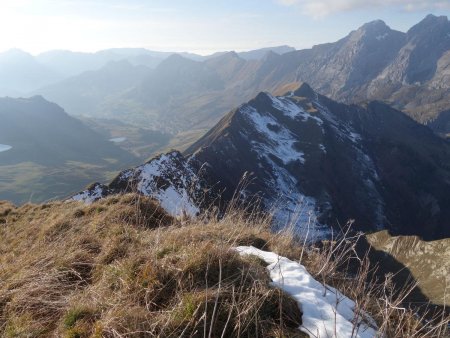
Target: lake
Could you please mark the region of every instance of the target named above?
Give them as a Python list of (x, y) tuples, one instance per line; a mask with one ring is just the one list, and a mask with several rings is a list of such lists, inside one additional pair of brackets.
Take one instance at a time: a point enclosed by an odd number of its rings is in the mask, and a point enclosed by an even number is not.
[(4, 152), (9, 150), (12, 149), (12, 146), (7, 145), (3, 144), (0, 144), (0, 152)]
[(118, 137), (116, 138), (112, 138), (108, 140), (115, 143), (121, 143), (127, 140), (127, 138), (125, 137)]

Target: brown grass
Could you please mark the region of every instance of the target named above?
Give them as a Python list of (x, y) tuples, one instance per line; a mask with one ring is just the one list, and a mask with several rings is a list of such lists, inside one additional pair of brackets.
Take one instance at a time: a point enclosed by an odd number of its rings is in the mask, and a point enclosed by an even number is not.
[(135, 336), (209, 336), (213, 337), (246, 336), (298, 336), (301, 315), (296, 302), (279, 290), (272, 287), (265, 267), (255, 259), (241, 257), (229, 248), (242, 244), (286, 250), (287, 240), (275, 245), (273, 236), (264, 225), (250, 227), (248, 223), (234, 224), (231, 220), (211, 221), (206, 225), (203, 220), (187, 222), (183, 225), (169, 216), (150, 199), (135, 195), (125, 195), (106, 199), (89, 206), (74, 202), (67, 203), (57, 202), (45, 205), (26, 205), (19, 208), (10, 207), (0, 227), (0, 336), (11, 337), (23, 336), (108, 337)]
[(286, 294), (272, 286), (264, 262), (254, 257), (240, 257), (232, 248), (239, 245), (250, 245), (275, 252), (294, 260), (302, 258), (302, 262), (316, 278), (339, 288), (356, 301), (362, 313), (369, 312), (376, 319), (381, 330), (389, 337), (399, 337), (399, 333), (414, 333), (411, 337), (440, 336), (443, 331), (430, 333), (411, 312), (392, 309), (387, 311), (383, 301), (389, 298), (389, 306), (399, 306), (399, 298), (394, 298), (388, 284), (378, 285), (366, 283), (367, 265), (363, 264), (357, 277), (349, 279), (346, 274), (338, 271), (352, 253), (351, 239), (331, 242), (320, 249), (304, 248), (287, 232), (275, 234), (269, 230), (270, 218), (252, 212), (229, 209), (226, 215), (219, 220), (215, 217), (178, 221), (169, 216), (153, 201), (145, 197), (130, 194), (110, 197), (88, 206), (75, 202), (58, 202), (42, 205), (25, 205), (19, 208), (0, 203), (0, 337), (153, 337), (305, 337), (298, 329), (301, 322), (301, 313), (296, 302)]

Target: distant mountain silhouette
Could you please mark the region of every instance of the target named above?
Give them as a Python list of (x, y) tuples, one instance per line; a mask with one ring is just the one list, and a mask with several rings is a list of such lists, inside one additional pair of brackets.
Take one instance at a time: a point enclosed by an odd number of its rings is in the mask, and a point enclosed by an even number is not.
[[(446, 70), (450, 61), (450, 25), (446, 17), (438, 17), (430, 15), (405, 33), (393, 30), (380, 20), (369, 22), (337, 42), (314, 46), (310, 49), (291, 51), (289, 46), (245, 53), (220, 53), (204, 58), (191, 58), (181, 55), (170, 57), (156, 67), (154, 72), (149, 73), (143, 81), (136, 81), (130, 90), (102, 101), (98, 108), (85, 113), (92, 116), (113, 117), (133, 123), (176, 133), (194, 129), (203, 130), (211, 127), (233, 107), (252, 98), (260, 91), (279, 93), (287, 86), (293, 83), (307, 82), (318, 92), (345, 103), (359, 103), (372, 100), (381, 100), (405, 112), (418, 121), (425, 124), (437, 118), (441, 111), (447, 110), (450, 102), (450, 87)], [(53, 99), (63, 106), (69, 105), (62, 95), (53, 95)], [(78, 112), (82, 111), (85, 97), (77, 96), (75, 102), (80, 102)], [(71, 91), (61, 84), (59, 92)], [(113, 79), (120, 83), (120, 76)], [(286, 52), (277, 54), (277, 49)]]

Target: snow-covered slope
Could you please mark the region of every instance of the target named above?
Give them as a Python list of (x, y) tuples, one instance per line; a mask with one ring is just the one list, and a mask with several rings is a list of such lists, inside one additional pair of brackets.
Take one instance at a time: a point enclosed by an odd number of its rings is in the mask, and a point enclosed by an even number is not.
[(163, 208), (173, 216), (181, 216), (186, 215), (192, 217), (196, 216), (199, 212), (202, 201), (202, 188), (204, 184), (199, 174), (201, 170), (197, 170), (177, 150), (161, 155), (138, 167), (126, 170), (120, 173), (108, 187), (100, 184), (95, 184), (86, 190), (75, 195), (71, 199), (82, 201), (89, 203), (111, 194), (129, 192), (137, 192), (146, 196), (150, 196), (158, 200)]
[(90, 204), (104, 197), (105, 197), (111, 193), (111, 190), (106, 186), (102, 184), (98, 183), (95, 183), (91, 185), (85, 190), (74, 195), (70, 198), (72, 200), (85, 202), (84, 203)]
[(262, 259), (268, 264), (267, 268), (273, 281), (273, 285), (280, 288), (289, 294), (297, 301), (302, 312), (302, 324), (300, 329), (311, 337), (330, 338), (345, 338), (349, 337), (368, 338), (373, 338), (377, 336), (374, 320), (365, 313), (357, 310), (355, 303), (350, 299), (342, 294), (336, 289), (321, 283), (314, 279), (302, 265), (272, 252), (263, 251), (252, 247), (241, 246), (235, 249), (242, 255), (253, 255)]

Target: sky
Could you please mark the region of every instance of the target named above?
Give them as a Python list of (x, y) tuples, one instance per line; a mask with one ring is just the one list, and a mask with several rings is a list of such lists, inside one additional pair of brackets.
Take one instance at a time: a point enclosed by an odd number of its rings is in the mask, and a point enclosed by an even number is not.
[(336, 41), (368, 21), (383, 19), (391, 28), (405, 31), (429, 14), (450, 16), (450, 0), (382, 0), (173, 0), (0, 0), (0, 51), (16, 48), (35, 54), (55, 49), (90, 52), (117, 47), (139, 47), (163, 51), (187, 51), (206, 55), (219, 51), (241, 51), (270, 46), (289, 45), (299, 49), (308, 48), (316, 44)]

